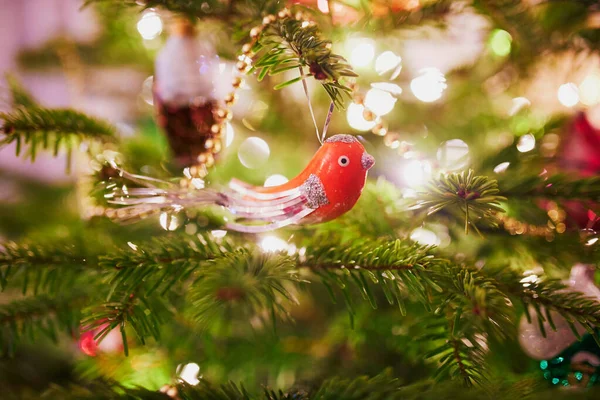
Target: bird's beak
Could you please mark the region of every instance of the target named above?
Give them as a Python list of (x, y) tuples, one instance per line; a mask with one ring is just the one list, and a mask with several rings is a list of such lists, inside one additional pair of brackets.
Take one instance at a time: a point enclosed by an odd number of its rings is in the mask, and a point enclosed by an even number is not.
[(362, 166), (365, 170), (369, 170), (375, 163), (375, 161), (374, 157), (366, 152), (364, 152), (361, 158), (361, 162)]

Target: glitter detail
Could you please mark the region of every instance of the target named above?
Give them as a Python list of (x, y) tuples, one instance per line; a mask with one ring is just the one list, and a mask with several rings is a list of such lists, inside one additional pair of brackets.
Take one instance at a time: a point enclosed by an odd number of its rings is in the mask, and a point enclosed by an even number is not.
[(305, 195), (308, 200), (306, 204), (309, 208), (315, 209), (321, 206), (329, 204), (329, 202), (325, 193), (323, 185), (320, 180), (316, 175), (312, 174), (309, 177), (300, 187), (301, 192)]
[(339, 134), (331, 137), (325, 140), (325, 143), (333, 143), (337, 142), (350, 143), (358, 142), (357, 138), (355, 136), (344, 134)]
[(361, 164), (363, 168), (363, 169), (367, 170), (371, 168), (375, 163), (375, 158), (371, 155), (366, 152), (365, 151), (362, 155), (361, 160)]

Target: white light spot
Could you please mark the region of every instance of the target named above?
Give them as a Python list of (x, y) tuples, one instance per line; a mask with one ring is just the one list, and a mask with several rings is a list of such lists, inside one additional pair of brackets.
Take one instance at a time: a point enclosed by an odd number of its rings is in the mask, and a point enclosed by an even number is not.
[(284, 176), (279, 174), (275, 174), (270, 176), (265, 180), (264, 185), (266, 187), (278, 186), (286, 183), (289, 180)]
[(215, 239), (220, 239), (226, 236), (227, 235), (227, 231), (225, 230), (213, 230), (212, 229), (211, 234)]
[(176, 230), (179, 226), (179, 221), (176, 215), (170, 212), (162, 212), (160, 215), (159, 220), (160, 224), (163, 229), (168, 231), (172, 231)]
[(163, 26), (162, 21), (160, 17), (156, 12), (152, 11), (147, 11), (141, 17), (137, 24), (137, 29), (140, 34), (144, 39), (149, 40), (156, 38), (162, 32)]
[(404, 165), (403, 171), (403, 175), (404, 181), (407, 185), (407, 186), (412, 188), (424, 185), (428, 182), (431, 176), (431, 166), (429, 162), (425, 161), (416, 160), (412, 160)]
[(372, 61), (374, 57), (375, 51), (374, 41), (370, 39), (352, 39), (348, 41), (348, 48), (351, 49), (350, 60), (351, 65), (355, 67), (364, 67), (369, 65)]
[(434, 245), (436, 246), (440, 244), (440, 240), (434, 232), (424, 228), (420, 227), (413, 230), (410, 235), (410, 239), (422, 245)]
[(510, 162), (503, 162), (499, 164), (493, 169), (494, 172), (499, 174), (505, 172), (509, 166), (510, 164)]
[(364, 113), (365, 109), (363, 105), (355, 103), (351, 103), (348, 107), (347, 112), (347, 120), (350, 126), (354, 129), (361, 131), (367, 131), (371, 129), (376, 125), (376, 121), (367, 121), (364, 117)]
[(205, 181), (199, 178), (192, 178), (191, 181), (192, 186), (197, 189), (201, 189), (205, 187)]
[(447, 87), (445, 76), (436, 68), (425, 68), (420, 71), (421, 75), (413, 79), (410, 84), (411, 90), (416, 98), (424, 102), (433, 102), (441, 98), (444, 91)]
[(599, 238), (597, 237), (595, 237), (590, 239), (586, 242), (586, 246), (590, 246), (596, 244), (594, 243), (598, 242)]
[(591, 106), (600, 103), (600, 74), (596, 73), (587, 76), (580, 85), (579, 88), (580, 101), (585, 105)]
[(191, 385), (196, 385), (200, 382), (198, 376), (200, 369), (199, 365), (195, 363), (187, 363), (182, 368), (181, 364), (178, 368), (179, 372), (179, 378), (187, 383)]
[(364, 103), (367, 108), (377, 115), (380, 116), (387, 114), (392, 110), (396, 102), (396, 98), (395, 98), (388, 92), (378, 89), (373, 88), (368, 91), (365, 97)]
[(324, 13), (329, 13), (329, 1), (327, 0), (318, 0), (317, 2), (317, 6), (320, 11)]
[(393, 95), (395, 96), (399, 96), (402, 92), (402, 88), (396, 84), (384, 82), (378, 82), (376, 83), (372, 83), (370, 87), (378, 89), (388, 92)]
[(559, 87), (557, 95), (559, 102), (563, 105), (567, 107), (572, 107), (576, 105), (579, 101), (579, 90), (574, 83), (569, 82), (564, 84)]
[(270, 252), (274, 252), (285, 251), (288, 249), (288, 243), (285, 241), (275, 236), (266, 236), (260, 241), (260, 246), (264, 253)]
[(127, 245), (132, 249), (135, 251), (139, 250), (138, 249), (138, 246), (131, 242), (127, 242)]
[(149, 76), (149, 77), (145, 79), (142, 85), (141, 97), (147, 104), (152, 105), (154, 104), (153, 97), (153, 76)]
[(536, 141), (534, 136), (531, 134), (526, 134), (520, 138), (518, 144), (517, 142), (517, 147), (518, 151), (523, 153), (528, 152), (534, 149)]
[(525, 97), (517, 97), (512, 99), (512, 105), (508, 115), (512, 116), (516, 114), (523, 109), (531, 105), (531, 102)]
[(453, 139), (445, 142), (438, 148), (437, 157), (441, 167), (447, 170), (455, 170), (463, 168), (469, 163), (469, 146), (463, 141), (459, 139)]
[(253, 169), (262, 166), (268, 161), (270, 154), (270, 149), (266, 141), (257, 137), (250, 137), (245, 139), (240, 146), (238, 152), (238, 157), (241, 163), (247, 168)]
[(226, 128), (225, 143), (226, 147), (229, 147), (232, 143), (234, 139), (235, 133), (232, 125), (228, 122), (226, 124)]
[(533, 283), (537, 283), (539, 280), (539, 276), (535, 274), (531, 274), (521, 279), (520, 282), (524, 287), (528, 287)]
[(382, 75), (400, 66), (402, 60), (400, 56), (397, 55), (391, 51), (385, 51), (378, 56), (375, 63), (375, 69), (378, 74)]

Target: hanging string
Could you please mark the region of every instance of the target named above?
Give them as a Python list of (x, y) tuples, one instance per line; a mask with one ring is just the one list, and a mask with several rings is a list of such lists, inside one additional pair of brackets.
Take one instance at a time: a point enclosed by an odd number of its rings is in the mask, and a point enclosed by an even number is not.
[(306, 77), (301, 66), (299, 68), (302, 82), (312, 120), (315, 128), (317, 138), (322, 145), (326, 137), (326, 134), (330, 123), (334, 108), (334, 102), (332, 101), (329, 108), (324, 125), (322, 134), (320, 134), (311, 102), (306, 81)]

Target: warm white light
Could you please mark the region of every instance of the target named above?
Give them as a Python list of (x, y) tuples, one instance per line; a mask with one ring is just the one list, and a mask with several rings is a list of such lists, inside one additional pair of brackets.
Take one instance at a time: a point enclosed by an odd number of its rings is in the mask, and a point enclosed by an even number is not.
[(410, 187), (416, 187), (421, 186), (428, 182), (431, 176), (431, 166), (429, 162), (425, 161), (415, 160), (411, 160), (403, 166), (403, 177), (406, 184)]
[(347, 120), (349, 125), (353, 128), (359, 131), (367, 131), (371, 129), (376, 125), (376, 121), (368, 121), (364, 118), (364, 114), (365, 108), (362, 104), (352, 103), (348, 106), (347, 113)]
[(387, 114), (392, 110), (396, 102), (396, 98), (395, 98), (388, 92), (379, 89), (373, 88), (368, 91), (365, 97), (364, 103), (367, 108), (377, 115), (380, 116)]
[(145, 79), (142, 85), (142, 89), (141, 94), (142, 98), (147, 104), (152, 105), (154, 104), (153, 97), (153, 81), (154, 77), (153, 76), (149, 76), (149, 77)]
[[(402, 60), (400, 56), (397, 55), (391, 51), (385, 51), (378, 56), (375, 62), (375, 69), (378, 74), (382, 75), (400, 66)], [(395, 71), (394, 74), (401, 72), (399, 71)], [(391, 78), (394, 79), (394, 77)]]
[(263, 252), (276, 252), (283, 251), (287, 250), (289, 246), (287, 242), (275, 236), (266, 236), (260, 241), (260, 246)]
[(534, 149), (536, 141), (534, 136), (532, 134), (528, 134), (523, 136), (522, 136), (517, 144), (517, 147), (518, 151), (523, 153), (528, 152)]
[(212, 229), (211, 234), (215, 239), (220, 239), (226, 236), (227, 235), (227, 231), (225, 230), (213, 230)]
[(499, 164), (493, 169), (494, 172), (499, 174), (505, 172), (510, 165), (510, 162), (503, 162)]
[(250, 137), (245, 139), (240, 146), (238, 152), (238, 157), (240, 161), (245, 167), (253, 169), (261, 166), (266, 163), (270, 155), (270, 149), (266, 141), (257, 137)]
[(441, 98), (444, 90), (447, 88), (446, 80), (443, 73), (442, 73), (436, 68), (425, 68), (420, 71), (421, 75), (412, 80), (410, 86), (412, 91), (416, 98), (424, 102), (433, 102)]
[(385, 91), (395, 96), (399, 96), (402, 92), (402, 88), (396, 84), (384, 82), (377, 82), (371, 84), (371, 87)]
[(177, 229), (179, 225), (179, 221), (177, 217), (174, 213), (168, 212), (162, 212), (159, 218), (159, 222), (161, 226), (164, 230), (171, 231), (173, 231)]
[(586, 242), (586, 246), (590, 246), (596, 244), (594, 243), (598, 242), (599, 238), (597, 237), (595, 237), (590, 239)]
[(329, 13), (329, 1), (327, 0), (318, 0), (317, 2), (317, 6), (320, 11), (324, 13)]
[(559, 87), (557, 95), (559, 102), (563, 105), (567, 107), (572, 107), (576, 105), (579, 101), (579, 91), (577, 87), (574, 83), (569, 82), (564, 84)]
[(198, 374), (200, 370), (199, 365), (195, 363), (189, 363), (181, 367), (181, 365), (177, 368), (180, 369), (179, 376), (180, 379), (191, 385), (196, 385), (200, 382), (198, 378)]
[(232, 125), (228, 122), (226, 124), (226, 128), (225, 143), (226, 147), (229, 147), (232, 143), (234, 139), (235, 133)]
[(590, 106), (600, 103), (600, 74), (595, 73), (587, 76), (579, 86), (579, 90), (580, 100), (583, 104)]
[(265, 180), (264, 185), (266, 187), (278, 186), (286, 183), (289, 180), (284, 176), (279, 174), (275, 174), (270, 176)]
[(469, 146), (463, 141), (459, 139), (453, 139), (445, 142), (438, 148), (437, 157), (441, 167), (447, 170), (455, 170), (463, 168), (469, 163)]
[(374, 41), (369, 39), (352, 39), (347, 43), (350, 49), (350, 63), (355, 67), (364, 67), (370, 64), (374, 58), (375, 50)]
[(525, 97), (517, 97), (512, 99), (512, 105), (508, 115), (512, 116), (516, 114), (523, 109), (531, 105), (531, 102)]
[(429, 245), (429, 246), (433, 245), (438, 246), (441, 242), (437, 235), (433, 231), (420, 227), (413, 230), (410, 235), (410, 239), (422, 245)]
[(149, 40), (156, 38), (162, 31), (163, 27), (162, 21), (160, 17), (156, 12), (152, 11), (147, 11), (141, 17), (137, 24), (137, 29), (140, 34), (144, 39)]
[(525, 277), (520, 280), (520, 283), (522, 283), (524, 287), (528, 287), (533, 283), (537, 283), (539, 280), (539, 276), (534, 274), (532, 274)]

